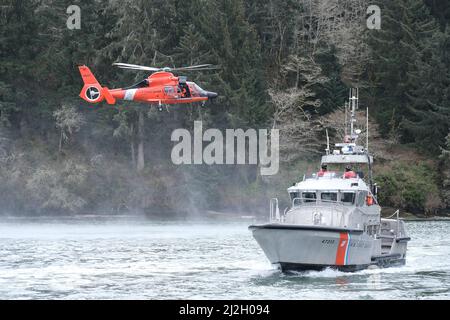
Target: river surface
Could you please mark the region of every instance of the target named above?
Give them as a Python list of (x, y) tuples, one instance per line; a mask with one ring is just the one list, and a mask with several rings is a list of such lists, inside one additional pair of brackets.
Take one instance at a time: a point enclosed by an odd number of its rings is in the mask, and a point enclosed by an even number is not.
[(203, 223), (134, 221), (70, 220), (62, 222), (44, 221), (4, 220), (0, 221), (0, 299), (340, 299), (450, 299), (450, 222), (408, 222), (407, 227), (412, 240), (409, 244), (406, 266), (348, 273), (331, 270), (286, 274), (273, 269), (247, 229), (248, 223), (213, 222)]

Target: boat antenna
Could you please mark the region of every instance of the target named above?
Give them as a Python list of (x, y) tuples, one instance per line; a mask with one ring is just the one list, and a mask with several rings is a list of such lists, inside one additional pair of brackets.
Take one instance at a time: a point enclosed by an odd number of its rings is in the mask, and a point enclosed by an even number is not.
[(356, 99), (357, 97), (356, 104), (356, 109), (359, 110), (359, 88), (356, 88)]
[(348, 135), (347, 134), (347, 129), (348, 125), (347, 120), (347, 111), (348, 105), (346, 100), (344, 103), (345, 116), (344, 131), (344, 136)]
[(326, 128), (327, 147), (326, 150), (326, 154), (329, 155), (330, 151), (330, 147), (329, 142), (330, 144), (329, 138), (328, 131)]
[[(350, 88), (349, 91), (349, 98), (347, 106), (348, 104), (348, 111), (350, 114), (350, 131), (351, 129), (351, 125), (352, 127), (351, 121), (352, 123), (351, 113), (352, 95), (352, 88)], [(353, 132), (350, 132), (350, 136), (352, 133)]]
[(355, 116), (356, 107), (358, 99), (357, 96), (357, 89), (352, 89), (351, 87), (350, 92), (350, 103), (351, 107), (350, 122), (350, 134), (353, 140), (354, 134), (354, 122), (356, 121)]
[(369, 153), (369, 110), (367, 106), (366, 111), (366, 151), (368, 155)]

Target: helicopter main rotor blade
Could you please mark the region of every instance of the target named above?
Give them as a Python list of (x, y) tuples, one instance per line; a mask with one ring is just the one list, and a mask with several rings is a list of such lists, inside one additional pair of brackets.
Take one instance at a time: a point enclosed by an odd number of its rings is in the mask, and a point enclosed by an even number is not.
[(151, 71), (155, 72), (160, 71), (165, 71), (169, 72), (174, 71), (193, 71), (214, 70), (219, 69), (218, 67), (214, 66), (211, 64), (206, 64), (190, 66), (185, 67), (173, 68), (168, 67), (160, 68), (151, 67), (139, 65), (124, 63), (113, 63), (113, 65), (123, 69), (139, 70), (146, 71)]
[(171, 70), (176, 71), (196, 71), (211, 70), (215, 70), (219, 69), (219, 67), (211, 65), (212, 64), (204, 64), (206, 65), (201, 65), (185, 67), (174, 68)]
[(131, 64), (123, 63), (113, 63), (113, 65), (123, 69), (139, 70), (148, 71), (158, 71), (162, 70), (161, 68), (157, 68), (144, 66)]
[(199, 68), (210, 67), (213, 65), (209, 64), (204, 64), (200, 65), (196, 65), (184, 67), (174, 68), (177, 69), (194, 69)]

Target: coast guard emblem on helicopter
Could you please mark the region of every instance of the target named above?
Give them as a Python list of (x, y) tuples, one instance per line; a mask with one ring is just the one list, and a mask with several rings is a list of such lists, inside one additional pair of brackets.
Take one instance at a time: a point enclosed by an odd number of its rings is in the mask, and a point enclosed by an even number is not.
[(85, 93), (87, 99), (94, 101), (100, 96), (100, 92), (98, 88), (93, 86), (89, 86), (91, 87), (88, 87)]

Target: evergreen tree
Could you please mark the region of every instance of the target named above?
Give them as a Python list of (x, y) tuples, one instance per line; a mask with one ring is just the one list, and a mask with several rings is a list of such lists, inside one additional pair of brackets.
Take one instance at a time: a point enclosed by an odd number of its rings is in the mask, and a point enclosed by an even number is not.
[(437, 19), (440, 23), (443, 30), (449, 24), (450, 20), (450, 2), (446, 1), (438, 0), (424, 0), (425, 4), (430, 8), (431, 12)]
[(264, 66), (262, 62), (261, 49), (256, 33), (252, 26), (246, 21), (245, 8), (242, 0), (227, 1), (223, 0), (214, 0), (204, 4), (206, 9), (203, 13), (203, 21), (209, 21), (201, 25), (202, 31), (208, 38), (218, 65), (221, 67), (220, 76), (222, 80), (222, 93), (226, 100), (222, 109), (216, 111), (231, 113), (241, 119), (233, 125), (255, 125), (262, 124), (269, 119), (269, 113), (264, 75)]
[(326, 78), (326, 82), (313, 86), (317, 96), (321, 98), (321, 105), (317, 110), (319, 114), (323, 115), (336, 110), (336, 107), (342, 106), (348, 95), (348, 89), (341, 80), (341, 75), (342, 69), (337, 59), (335, 47), (321, 49), (316, 55), (316, 60), (318, 64), (320, 64), (323, 74)]
[(445, 42), (439, 34), (439, 29), (428, 9), (421, 0), (389, 1), (379, 3), (383, 13), (381, 30), (370, 30), (369, 37), (369, 42), (372, 48), (373, 58), (368, 70), (368, 80), (370, 85), (375, 88), (372, 92), (376, 97), (376, 115), (381, 129), (385, 134), (394, 133), (400, 129), (402, 142), (413, 142), (430, 150), (436, 152), (442, 143), (448, 130), (448, 109), (442, 95), (444, 88), (448, 86), (448, 67), (444, 62), (441, 50), (433, 49), (433, 45), (439, 47)]
[(440, 162), (440, 172), (439, 176), (441, 183), (441, 187), (442, 198), (447, 208), (450, 208), (450, 132), (446, 138), (446, 143), (445, 147), (441, 149)]
[(423, 51), (415, 72), (411, 72), (414, 81), (411, 81), (410, 87), (407, 93), (408, 101), (409, 102), (406, 106), (409, 113), (401, 123), (401, 128), (404, 133), (405, 141), (415, 142), (419, 146), (436, 154), (439, 153), (439, 147), (444, 145), (446, 136), (450, 128), (450, 66), (448, 63), (450, 55), (450, 34), (447, 27), (447, 33), (436, 32), (431, 38), (427, 47)]

